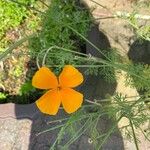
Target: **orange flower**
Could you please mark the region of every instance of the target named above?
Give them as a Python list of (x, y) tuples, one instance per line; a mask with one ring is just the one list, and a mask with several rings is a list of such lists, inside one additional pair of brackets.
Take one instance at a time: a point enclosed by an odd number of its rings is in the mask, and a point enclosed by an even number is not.
[(43, 96), (39, 98), (36, 102), (37, 107), (39, 108), (41, 112), (46, 113), (44, 114), (54, 115), (57, 113), (61, 103), (64, 109), (67, 113), (72, 113), (76, 111), (81, 105), (83, 101), (83, 95), (80, 93), (72, 89), (73, 88), (79, 85), (83, 82), (83, 77), (82, 75), (77, 69), (70, 65), (66, 65), (63, 69), (61, 73), (58, 78), (56, 77), (54, 73), (50, 71), (47, 67), (43, 67), (38, 70), (33, 77), (32, 81), (32, 85), (37, 88), (41, 89), (45, 89), (47, 90), (49, 89)]

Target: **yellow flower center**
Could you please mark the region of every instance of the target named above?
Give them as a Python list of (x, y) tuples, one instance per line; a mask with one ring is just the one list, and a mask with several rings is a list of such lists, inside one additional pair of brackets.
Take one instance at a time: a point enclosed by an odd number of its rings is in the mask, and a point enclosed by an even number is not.
[(58, 91), (62, 89), (62, 88), (59, 84), (57, 88)]

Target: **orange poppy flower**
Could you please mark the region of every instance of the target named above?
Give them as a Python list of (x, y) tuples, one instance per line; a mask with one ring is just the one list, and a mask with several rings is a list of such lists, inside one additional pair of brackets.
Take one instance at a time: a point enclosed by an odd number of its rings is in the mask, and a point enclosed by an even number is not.
[(80, 93), (72, 89), (73, 88), (79, 85), (83, 82), (83, 77), (82, 75), (77, 69), (70, 65), (66, 65), (63, 69), (58, 78), (56, 77), (54, 73), (50, 71), (47, 67), (43, 67), (38, 70), (33, 77), (32, 81), (32, 85), (37, 88), (41, 89), (45, 89), (48, 90), (43, 96), (39, 98), (36, 102), (37, 107), (39, 108), (41, 112), (46, 113), (44, 114), (54, 115), (57, 113), (60, 106), (62, 104), (63, 107), (66, 112), (70, 114), (71, 113), (75, 112), (81, 105), (83, 101), (83, 95)]

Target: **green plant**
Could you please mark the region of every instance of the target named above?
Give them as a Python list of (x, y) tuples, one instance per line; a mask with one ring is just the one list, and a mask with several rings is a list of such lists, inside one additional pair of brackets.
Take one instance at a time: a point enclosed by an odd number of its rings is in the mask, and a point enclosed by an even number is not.
[[(67, 118), (61, 119), (57, 121), (61, 121), (63, 123), (44, 131), (37, 134), (44, 134), (45, 132), (49, 132), (56, 129), (60, 129), (57, 137), (50, 149), (53, 150), (59, 145), (61, 149), (69, 149), (69, 146), (79, 138), (82, 134), (87, 133), (91, 140), (94, 144), (96, 149), (101, 149), (106, 142), (108, 140), (112, 133), (117, 131), (117, 125), (123, 117), (128, 118), (129, 124), (120, 128), (121, 131), (134, 142), (137, 150), (139, 150), (138, 145), (138, 138), (136, 132), (138, 128), (148, 141), (149, 139), (150, 141), (149, 134), (144, 132), (141, 128), (142, 125), (148, 122), (150, 118), (149, 115), (149, 97), (145, 92), (144, 95), (139, 95), (139, 97), (135, 96), (132, 101), (129, 101), (130, 97), (123, 96), (121, 93), (116, 93), (110, 98), (99, 100), (92, 101), (85, 98), (85, 102), (91, 103), (88, 105), (84, 105), (81, 110)], [(86, 67), (91, 68), (89, 67), (100, 68), (106, 66), (112, 69), (113, 68), (118, 71), (120, 70), (127, 72), (126, 81), (127, 79), (127, 85), (136, 87), (139, 90), (143, 90), (143, 88), (149, 91), (150, 80), (149, 73), (149, 68), (147, 65), (137, 64), (136, 65), (130, 62), (126, 61), (123, 62), (118, 59), (117, 55), (111, 54), (110, 55), (104, 54), (107, 58), (106, 60), (92, 56), (90, 58), (89, 55), (78, 52), (72, 50), (62, 48), (57, 46), (51, 48), (59, 49), (59, 48), (63, 51), (67, 51), (76, 55), (75, 59), (82, 59), (85, 63), (94, 62), (93, 64), (90, 64)], [(99, 124), (99, 120), (104, 117), (104, 116), (110, 118), (112, 122), (110, 128), (104, 132), (98, 131), (97, 126)], [(79, 36), (85, 40), (103, 54), (103, 52), (95, 46), (82, 35), (72, 28), (69, 28)], [(70, 137), (65, 144), (61, 145), (62, 140), (66, 133)], [(94, 111), (91, 112), (86, 108), (90, 108)], [(103, 75), (109, 74), (105, 70)], [(89, 132), (87, 131), (93, 130), (93, 132)], [(61, 68), (61, 65), (56, 65)], [(50, 53), (52, 51), (46, 51)], [(108, 78), (112, 78), (109, 75)]]
[[(51, 145), (50, 150), (55, 150), (57, 146), (55, 145), (59, 145), (59, 148), (64, 149), (69, 149), (69, 146), (73, 143), (84, 134), (87, 134), (92, 143), (94, 143), (95, 147), (97, 150), (101, 149), (112, 133), (117, 131), (117, 125), (120, 120), (124, 117), (128, 118), (130, 123), (130, 124), (127, 125), (120, 128), (130, 139), (134, 140), (136, 144), (138, 150), (138, 142), (137, 138), (135, 134), (135, 128), (141, 130), (141, 126), (142, 124), (147, 122), (150, 118), (147, 112), (146, 114), (145, 111), (147, 108), (146, 109), (144, 101), (141, 98), (136, 101), (129, 102), (127, 97), (125, 97), (120, 94), (116, 93), (116, 95), (114, 95), (113, 99), (108, 99), (104, 101), (103, 100), (101, 101), (95, 102), (87, 100), (87, 102), (91, 102), (91, 104), (85, 105), (77, 112), (70, 116), (71, 117), (64, 118), (57, 120), (54, 121), (56, 122), (60, 122), (62, 123), (58, 125), (49, 129), (38, 133), (37, 136), (44, 133), (53, 131), (54, 130), (59, 129), (59, 131), (56, 139), (52, 146)], [(101, 118), (104, 118), (102, 117), (109, 118), (110, 128), (106, 131), (99, 131), (98, 126), (101, 122)], [(63, 138), (65, 135), (69, 136), (68, 140), (66, 143), (62, 145)], [(86, 108), (91, 108), (91, 107), (96, 110), (92, 112), (87, 111), (88, 109)], [(149, 136), (146, 132), (145, 136), (149, 141)], [(131, 134), (133, 132), (134, 136)]]
[(20, 77), (23, 73), (23, 69), (21, 65), (17, 65), (14, 69), (13, 71), (12, 69), (12, 75), (15, 77)]
[[(88, 31), (91, 24), (91, 16), (87, 9), (82, 7), (77, 1), (70, 1), (72, 0), (65, 1), (57, 0), (53, 0), (50, 5), (49, 8), (43, 17), (43, 22), (42, 29), (39, 33), (37, 37), (33, 38), (34, 39), (29, 41), (31, 42), (30, 49), (30, 53), (33, 58), (37, 57), (37, 53), (40, 53), (40, 58), (42, 59), (44, 55), (44, 50), (56, 45), (67, 49), (71, 49), (75, 51), (82, 51), (81, 45), (82, 46), (86, 45), (85, 44), (84, 40), (76, 35), (67, 27), (70, 26), (75, 29), (86, 37)], [(49, 65), (53, 65), (62, 64), (62, 66), (65, 64), (73, 63), (74, 64), (78, 64), (76, 63), (78, 62), (73, 60), (74, 54), (65, 52), (58, 49), (52, 48), (50, 56), (49, 53), (46, 60), (48, 64)], [(56, 59), (51, 59), (51, 57), (56, 57)], [(61, 55), (62, 58), (58, 57)]]
[(21, 24), (24, 19), (25, 18), (26, 18), (28, 14), (28, 9), (27, 11), (26, 7), (19, 5), (19, 3), (22, 3), (26, 5), (30, 5), (34, 3), (36, 1), (34, 0), (16, 0), (12, 1), (8, 0), (1, 0), (0, 3), (0, 40), (1, 38), (0, 46), (1, 48), (5, 48), (6, 47), (8, 42), (6, 38), (5, 37), (6, 32), (9, 30), (13, 29), (19, 25)]
[(32, 85), (30, 81), (27, 81), (29, 82), (25, 82), (21, 87), (19, 92), (20, 94), (21, 95), (30, 94), (30, 92), (34, 92), (35, 90), (35, 89)]
[[(34, 5), (37, 5), (45, 9), (43, 6), (43, 4), (38, 1), (34, 0), (1, 0), (0, 3), (0, 54), (1, 56), (9, 53), (21, 43), (26, 41), (26, 39), (22, 41), (22, 39), (17, 41), (20, 41), (18, 45), (14, 44), (14, 45), (12, 43), (22, 36), (23, 35), (27, 35), (38, 30), (39, 26), (40, 18), (40, 14), (35, 11), (34, 7), (38, 7)], [(24, 64), (25, 62), (28, 58), (28, 56), (20, 56), (20, 53), (23, 54), (27, 51), (28, 51), (26, 47), (23, 47), (17, 51), (17, 55), (16, 53), (11, 54), (13, 55), (12, 59), (8, 58), (7, 60), (1, 59), (2, 66), (4, 66), (4, 68), (1, 73), (0, 80), (2, 85), (2, 89), (3, 89), (7, 88), (8, 95), (14, 95), (14, 93), (20, 95), (19, 88), (24, 80), (26, 67)], [(10, 101), (14, 101), (12, 97), (15, 97), (16, 101), (15, 102), (18, 103), (28, 103), (30, 102), (25, 100), (27, 99), (29, 100), (30, 95), (28, 94), (25, 96), (22, 93), (22, 97), (20, 96), (8, 96), (5, 101), (6, 103)], [(9, 88), (6, 87), (8, 86), (7, 82), (11, 82)], [(11, 45), (9, 48), (8, 46), (9, 44), (13, 45), (11, 50)], [(26, 97), (27, 98), (23, 98), (23, 96)], [(5, 68), (6, 65), (8, 68)], [(16, 85), (15, 89), (14, 85)], [(10, 68), (8, 71), (9, 66)], [(19, 55), (20, 57), (17, 56)], [(17, 78), (17, 83), (16, 81)]]
[(7, 97), (9, 95), (2, 92), (0, 92), (0, 103), (2, 102), (6, 102), (5, 101)]
[(127, 18), (127, 19), (129, 23), (134, 30), (136, 35), (137, 35), (137, 38), (139, 38), (150, 41), (150, 26), (148, 22), (145, 23), (147, 24), (141, 25), (139, 21), (135, 16), (138, 14), (135, 12), (133, 12), (132, 15), (131, 14), (129, 18)]

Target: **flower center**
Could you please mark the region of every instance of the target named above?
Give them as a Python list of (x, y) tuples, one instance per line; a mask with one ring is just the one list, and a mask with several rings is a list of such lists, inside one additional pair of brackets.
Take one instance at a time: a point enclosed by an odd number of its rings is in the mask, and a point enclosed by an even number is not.
[(59, 85), (58, 84), (57, 90), (61, 90), (63, 88)]

